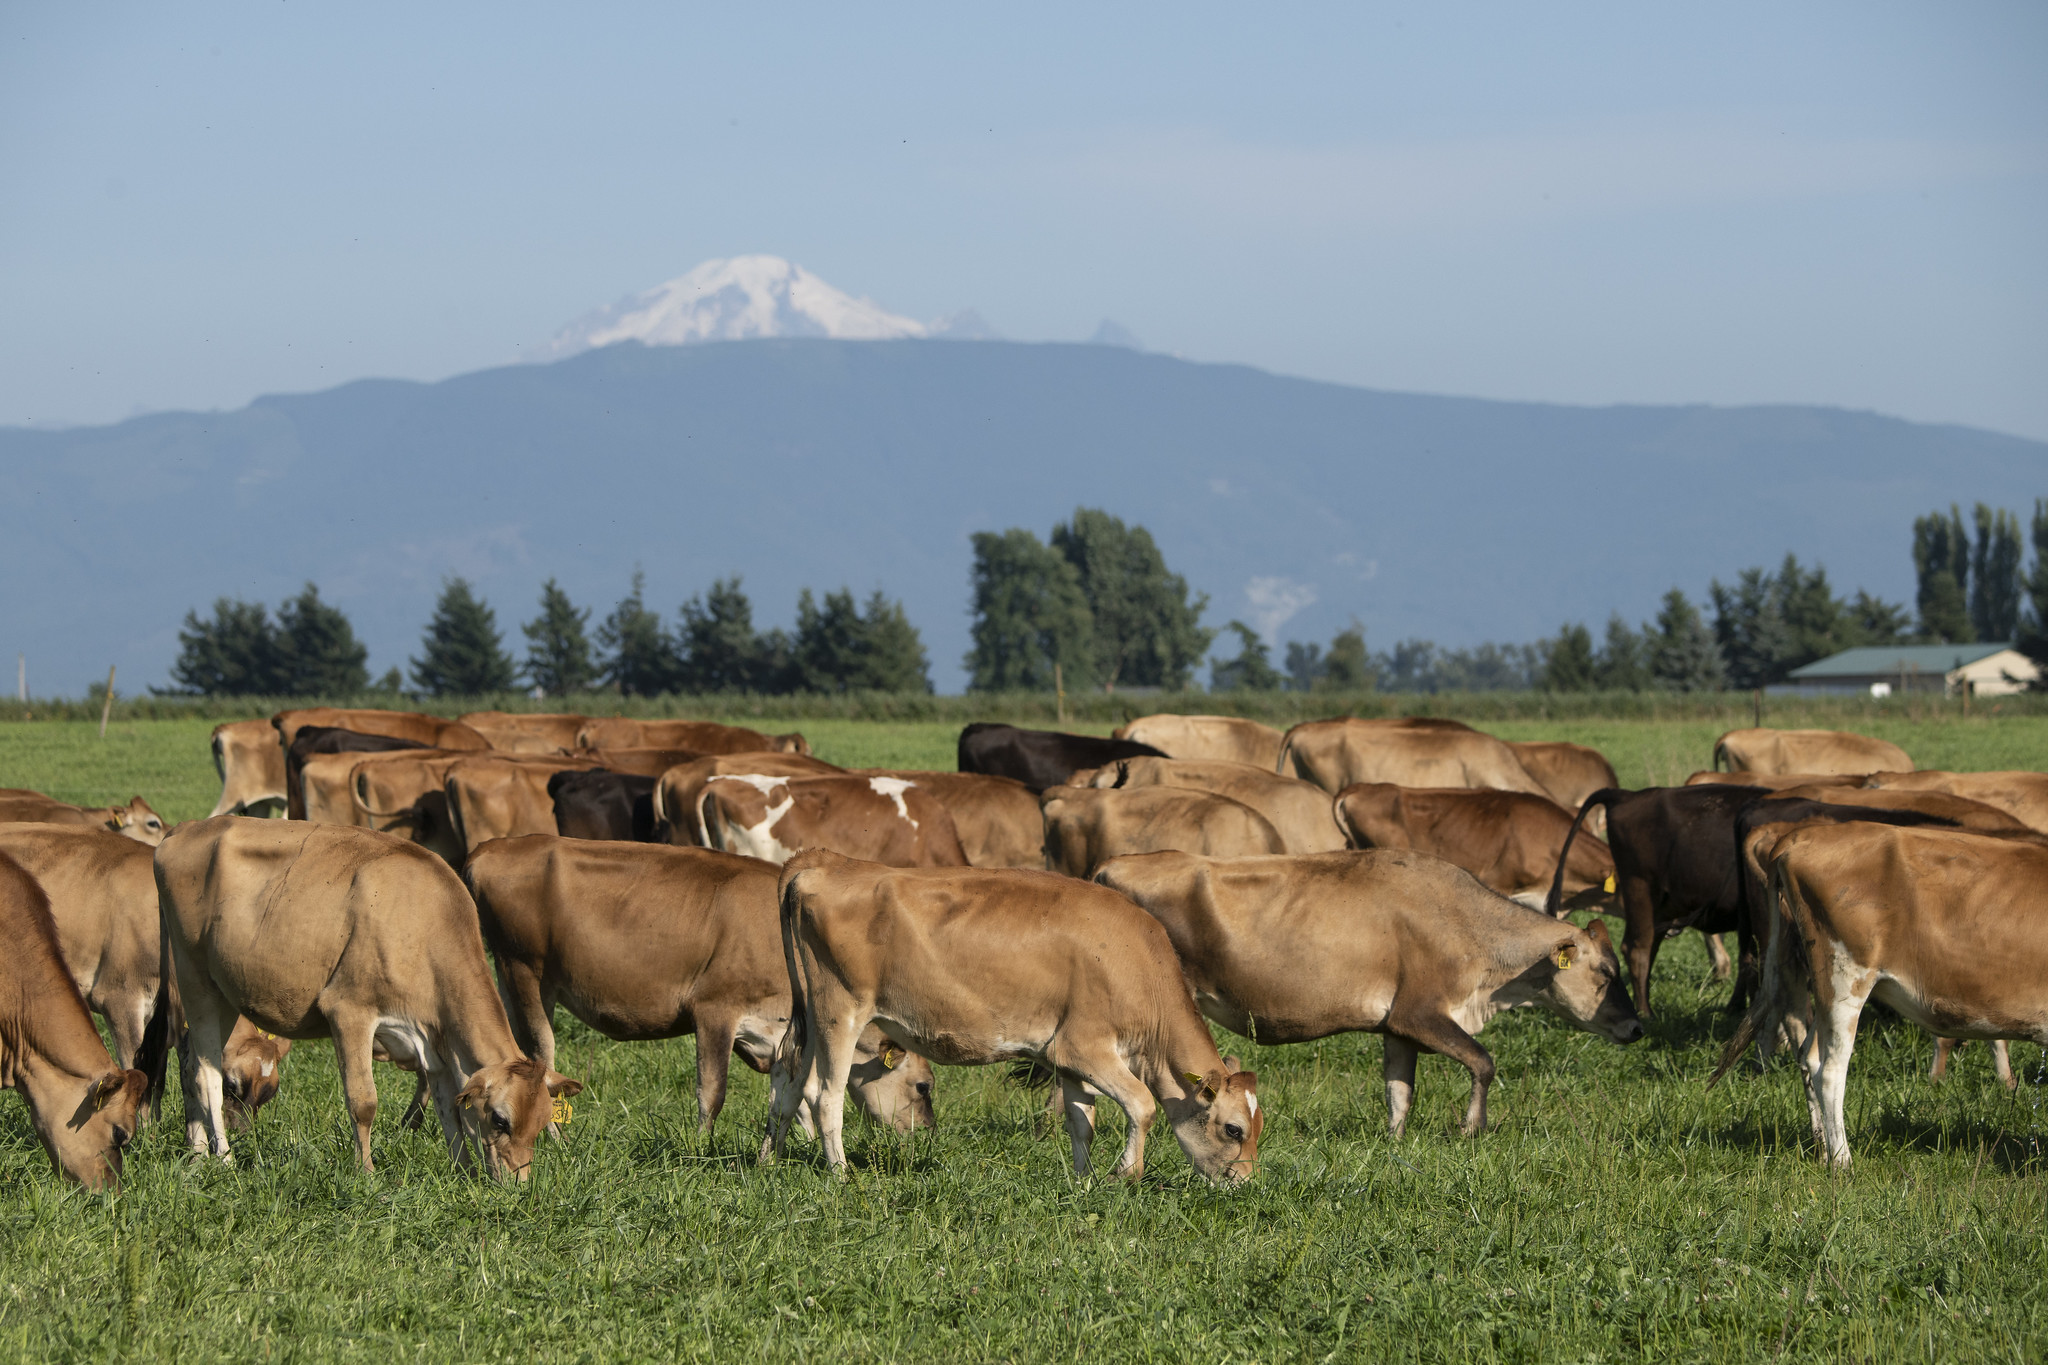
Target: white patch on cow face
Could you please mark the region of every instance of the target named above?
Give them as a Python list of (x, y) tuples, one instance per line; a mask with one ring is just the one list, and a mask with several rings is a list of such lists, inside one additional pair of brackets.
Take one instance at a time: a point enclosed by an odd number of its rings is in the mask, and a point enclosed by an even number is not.
[(729, 826), (726, 851), (759, 858), (779, 865), (784, 864), (801, 850), (783, 845), (773, 834), (774, 827), (794, 806), (794, 795), (789, 793), (786, 779), (757, 775), (723, 775), (714, 776), (711, 781), (738, 781), (751, 785), (765, 797), (770, 797), (777, 788), (783, 791), (783, 800), (770, 807), (764, 817), (753, 826)]
[(260, 1074), (265, 1077), (271, 1076), (275, 1070), (275, 1063), (269, 1060), (265, 1060), (260, 1063), (259, 1068)]
[(899, 778), (878, 776), (869, 778), (869, 784), (876, 793), (890, 798), (894, 803), (899, 817), (908, 822), (914, 830), (918, 828), (918, 822), (910, 816), (903, 793), (915, 785), (912, 781)]
[(1259, 1107), (1257, 1098), (1255, 1093), (1247, 1091), (1245, 1097), (1249, 1113), (1255, 1116), (1258, 1112)]

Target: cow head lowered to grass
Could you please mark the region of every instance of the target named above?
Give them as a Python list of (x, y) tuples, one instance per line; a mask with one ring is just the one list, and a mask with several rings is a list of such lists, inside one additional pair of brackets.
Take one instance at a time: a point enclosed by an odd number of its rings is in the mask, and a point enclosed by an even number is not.
[(497, 1177), (509, 1173), (521, 1181), (529, 1176), (534, 1143), (550, 1119), (556, 1097), (569, 1098), (581, 1093), (581, 1083), (552, 1071), (537, 1059), (526, 1057), (492, 1065), (475, 1072), (458, 1096), (469, 1137), (482, 1152), (485, 1169)]

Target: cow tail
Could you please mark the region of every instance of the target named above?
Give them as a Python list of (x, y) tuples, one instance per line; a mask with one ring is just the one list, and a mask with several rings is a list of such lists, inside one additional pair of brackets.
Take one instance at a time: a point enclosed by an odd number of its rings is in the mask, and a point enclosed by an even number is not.
[(797, 885), (802, 873), (786, 877), (782, 890), (779, 911), (780, 929), (791, 990), (791, 1014), (787, 1036), (791, 1057), (800, 1057), (808, 1042), (808, 979), (799, 945), (799, 920), (802, 913)]
[(707, 782), (700, 791), (696, 803), (696, 830), (698, 842), (701, 847), (724, 851), (722, 821), (720, 840), (715, 843), (712, 838), (706, 803), (712, 795), (712, 784)]
[(1725, 738), (1716, 742), (1712, 755), (1712, 770), (1717, 772), (1724, 771), (1734, 771), (1732, 757), (1728, 752), (1725, 745)]
[(169, 973), (168, 944), (160, 952), (160, 980), (152, 1005), (152, 1012), (141, 1037), (132, 1066), (147, 1077), (146, 1102), (151, 1116), (160, 1116), (161, 1102), (166, 1079), (171, 1040), (172, 1005)]
[(1562, 901), (1562, 885), (1572, 843), (1589, 813), (1597, 807), (1607, 809), (1631, 793), (1617, 788), (1603, 788), (1589, 795), (1582, 804), (1560, 849), (1557, 866), (1544, 909), (1553, 917), (1560, 916)]
[(1280, 747), (1276, 764), (1276, 772), (1282, 775), (1292, 775), (1291, 770), (1293, 755), (1293, 735), (1291, 729), (1288, 734), (1283, 737), (1283, 743)]
[(1793, 893), (1782, 860), (1772, 859), (1769, 881), (1770, 933), (1759, 983), (1751, 1004), (1726, 1047), (1707, 1085), (1711, 1089), (1740, 1059), (1773, 1020), (1781, 1018), (1788, 1002), (1786, 996), (1788, 976), (1804, 963), (1805, 954), (1788, 907)]

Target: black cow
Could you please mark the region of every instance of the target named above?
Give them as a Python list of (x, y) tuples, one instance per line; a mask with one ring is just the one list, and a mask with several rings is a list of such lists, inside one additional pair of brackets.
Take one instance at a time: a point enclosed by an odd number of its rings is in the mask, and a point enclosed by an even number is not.
[(963, 729), (958, 744), (958, 771), (1013, 778), (1038, 795), (1051, 786), (1061, 785), (1076, 770), (1103, 766), (1121, 759), (1148, 756), (1168, 757), (1160, 750), (1139, 742), (1021, 728), (999, 723), (973, 723)]
[(301, 780), (301, 772), (306, 759), (312, 755), (348, 752), (374, 753), (432, 747), (417, 742), (378, 735), (365, 734), (338, 727), (308, 725), (299, 729), (286, 755), (287, 817), (293, 819), (306, 819), (306, 810)]
[(643, 842), (657, 842), (653, 798), (659, 777), (593, 769), (561, 771), (550, 777), (547, 788), (554, 805), (559, 835), (572, 838)]
[(1687, 927), (1709, 934), (1738, 931), (1740, 966), (1731, 1011), (1746, 1007), (1749, 985), (1755, 980), (1756, 940), (1744, 908), (1743, 881), (1735, 837), (1736, 821), (1750, 807), (1774, 794), (1768, 789), (1715, 784), (1633, 791), (1605, 788), (1588, 795), (1564, 842), (1547, 907), (1555, 914), (1561, 902), (1564, 861), (1581, 824), (1595, 807), (1605, 808), (1625, 926), (1623, 952), (1628, 961), (1637, 1013), (1650, 1018), (1649, 977), (1661, 940)]

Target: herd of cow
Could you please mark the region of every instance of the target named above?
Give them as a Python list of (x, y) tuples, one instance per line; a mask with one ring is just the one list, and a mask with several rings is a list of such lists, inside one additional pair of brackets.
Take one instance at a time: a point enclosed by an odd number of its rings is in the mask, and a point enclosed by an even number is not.
[[(318, 708), (218, 726), (211, 744), (224, 789), (214, 816), (168, 829), (146, 802), (86, 810), (24, 790), (0, 790), (0, 931), (17, 950), (0, 960), (0, 1076), (27, 1099), (36, 1132), (60, 1171), (94, 1188), (118, 1181), (125, 1143), (160, 1100), (175, 1045), (191, 1147), (229, 1160), (228, 1135), (275, 1096), (293, 1039), (331, 1038), (363, 1166), (370, 1168), (376, 1059), (416, 1073), (409, 1125), (434, 1108), (454, 1160), (523, 1177), (542, 1130), (557, 1132), (581, 1084), (554, 1070), (557, 1006), (614, 1040), (696, 1036), (698, 1122), (708, 1132), (722, 1109), (732, 1055), (771, 1078), (770, 1160), (796, 1120), (842, 1165), (844, 1096), (899, 1132), (932, 1125), (932, 1066), (1023, 1062), (1050, 1079), (1079, 1173), (1088, 1171), (1096, 1100), (1106, 1094), (1129, 1118), (1118, 1175), (1140, 1174), (1150, 1122), (1161, 1109), (1194, 1167), (1221, 1182), (1252, 1174), (1263, 1122), (1256, 1077), (1219, 1053), (1207, 1022), (1272, 1045), (1361, 1030), (1382, 1033), (1390, 1128), (1403, 1131), (1422, 1050), (1455, 1058), (1473, 1074), (1464, 1132), (1483, 1130), (1494, 1061), (1474, 1037), (1499, 1010), (1532, 1004), (1620, 1044), (1640, 1038), (1658, 944), (1685, 929), (1702, 930), (1743, 1016), (1715, 1080), (1751, 1045), (1795, 1049), (1825, 1158), (1846, 1166), (1843, 1087), (1862, 1005), (1874, 997), (1938, 1035), (1937, 1076), (1957, 1039), (1993, 1039), (2000, 1077), (2013, 1084), (2003, 1039), (2048, 1039), (2048, 943), (2029, 909), (2048, 886), (2048, 774), (1919, 772), (1896, 746), (1839, 731), (1732, 731), (1685, 786), (1625, 791), (1597, 751), (1568, 743), (1514, 744), (1443, 719), (1323, 720), (1281, 732), (1244, 719), (1163, 715), (1137, 719), (1105, 739), (982, 723), (965, 728), (955, 772), (841, 769), (811, 756), (803, 737), (697, 722), (480, 712), (450, 721), (412, 713)], [(1599, 915), (1623, 920), (1623, 964)], [(106, 1020), (112, 1059), (87, 1011)]]

